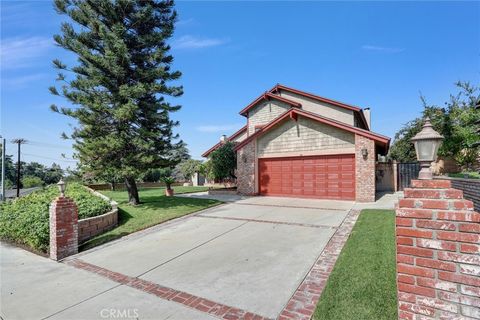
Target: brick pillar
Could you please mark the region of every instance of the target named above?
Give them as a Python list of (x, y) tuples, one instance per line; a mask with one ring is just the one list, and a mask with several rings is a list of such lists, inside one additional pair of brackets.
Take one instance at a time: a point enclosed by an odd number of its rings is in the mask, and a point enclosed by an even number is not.
[(78, 210), (76, 204), (71, 198), (65, 197), (59, 197), (54, 200), (50, 206), (50, 258), (54, 260), (60, 260), (70, 255), (78, 253)]
[[(375, 172), (376, 154), (374, 141), (368, 138), (355, 134), (355, 167), (356, 201), (361, 202), (375, 202)], [(362, 149), (367, 149), (368, 154), (365, 158), (362, 154)]]
[(405, 199), (400, 199), (396, 211), (397, 277), (399, 319), (480, 319), (480, 213), (474, 212), (472, 202), (464, 199), (462, 191), (451, 188), (450, 180), (412, 180), (412, 188), (404, 189)]

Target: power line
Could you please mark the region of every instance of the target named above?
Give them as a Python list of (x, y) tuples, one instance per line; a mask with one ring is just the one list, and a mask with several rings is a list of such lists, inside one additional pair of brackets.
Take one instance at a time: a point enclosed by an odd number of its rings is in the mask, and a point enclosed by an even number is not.
[(78, 161), (72, 158), (65, 158), (59, 159), (61, 158), (55, 158), (39, 155), (27, 153), (22, 152), (23, 155), (31, 156), (35, 157), (40, 158), (57, 161), (74, 162), (78, 162)]

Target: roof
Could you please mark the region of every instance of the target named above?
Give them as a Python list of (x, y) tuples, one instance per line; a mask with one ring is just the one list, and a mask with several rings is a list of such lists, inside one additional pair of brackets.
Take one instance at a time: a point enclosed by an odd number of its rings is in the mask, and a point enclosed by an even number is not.
[(326, 103), (342, 108), (346, 109), (351, 110), (358, 113), (361, 119), (367, 127), (369, 127), (366, 120), (361, 107), (348, 104), (327, 98), (303, 91), (289, 87), (285, 86), (281, 84), (278, 84), (268, 91), (274, 93), (280, 91), (278, 90), (283, 90), (316, 100), (321, 102)]
[[(239, 136), (247, 130), (247, 125), (246, 125), (240, 129), (229, 137), (228, 136), (227, 141), (231, 141), (238, 137)], [(207, 157), (211, 154), (210, 153), (214, 151), (222, 145), (222, 142), (220, 141), (208, 150), (202, 154), (202, 157)]]
[(282, 121), (288, 118), (297, 119), (298, 115), (323, 123), (360, 135), (371, 139), (375, 141), (379, 144), (383, 146), (388, 150), (390, 139), (389, 137), (378, 134), (371, 131), (352, 126), (335, 120), (317, 115), (317, 114), (300, 109), (290, 109), (279, 116), (273, 120), (264, 127), (260, 129), (252, 135), (247, 138), (235, 146), (235, 151), (241, 148), (250, 142), (254, 139), (263, 134)]
[(243, 109), (240, 112), (241, 115), (246, 115), (249, 110), (261, 101), (263, 100), (267, 100), (274, 99), (285, 103), (290, 105), (294, 107), (301, 107), (301, 104), (298, 102), (290, 100), (280, 96), (274, 94), (270, 92), (265, 92), (251, 103)]

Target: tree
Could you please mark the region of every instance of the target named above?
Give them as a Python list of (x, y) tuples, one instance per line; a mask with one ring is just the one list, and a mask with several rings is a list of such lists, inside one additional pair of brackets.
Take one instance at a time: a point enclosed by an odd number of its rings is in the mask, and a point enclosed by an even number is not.
[[(62, 84), (61, 89), (50, 87), (52, 94), (65, 97), (74, 106), (60, 108), (52, 104), (51, 110), (76, 119), (78, 124), (71, 135), (63, 137), (73, 139), (77, 159), (95, 173), (113, 169), (125, 180), (130, 204), (136, 204), (140, 202), (135, 179), (149, 168), (170, 166), (174, 160), (171, 156), (174, 150), (184, 146), (182, 141), (177, 141), (178, 135), (174, 135), (171, 129), (179, 123), (170, 119), (170, 113), (180, 109), (180, 105), (172, 105), (165, 97), (178, 97), (184, 92), (182, 87), (168, 84), (180, 78), (181, 72), (170, 70), (173, 60), (167, 40), (172, 36), (177, 15), (173, 0), (121, 0), (109, 1), (55, 0), (55, 7), (58, 13), (68, 16), (75, 25), (63, 23), (61, 28), (62, 34), (54, 36), (55, 42), (61, 47), (75, 54), (79, 63), (71, 68), (57, 59), (52, 62), (59, 71), (57, 80)], [(69, 82), (65, 73), (72, 74), (75, 78)]]
[[(14, 163), (12, 159), (12, 155), (7, 155), (6, 153), (5, 158), (5, 185), (7, 189), (12, 187), (16, 178), (16, 169)], [(0, 158), (1, 158), (3, 150), (2, 145), (0, 142)]]
[(226, 142), (220, 147), (216, 150), (212, 152), (210, 156), (211, 166), (211, 173), (215, 179), (222, 180), (233, 178), (235, 178), (236, 160), (236, 153), (234, 150), (234, 144), (231, 142)]
[(35, 176), (24, 176), (22, 179), (22, 184), (24, 188), (41, 187), (44, 183), (39, 177)]
[(466, 82), (459, 82), (455, 84), (459, 89), (459, 93), (455, 95), (451, 95), (449, 101), (445, 103), (445, 107), (441, 107), (428, 104), (425, 98), (421, 97), (424, 108), (423, 117), (414, 119), (406, 124), (396, 133), (393, 144), (389, 153), (390, 158), (403, 162), (416, 161), (416, 157), (413, 143), (411, 142), (411, 138), (420, 131), (424, 122), (424, 118), (428, 116), (431, 120), (433, 127), (445, 137), (441, 147), (438, 152), (439, 156), (450, 157), (454, 159), (463, 167), (468, 169), (478, 161), (480, 147), (473, 145), (478, 135), (475, 130), (475, 121), (480, 120), (480, 111), (475, 109), (475, 105), (479, 100), (479, 88), (471, 85)]
[(190, 159), (179, 163), (178, 168), (179, 171), (183, 180), (191, 180), (192, 176), (197, 172), (199, 172), (200, 169), (202, 164), (202, 161), (198, 160)]

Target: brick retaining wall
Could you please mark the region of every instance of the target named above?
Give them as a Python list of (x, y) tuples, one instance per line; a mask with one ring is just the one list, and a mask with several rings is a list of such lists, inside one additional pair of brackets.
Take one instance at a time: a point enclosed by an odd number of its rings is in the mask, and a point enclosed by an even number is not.
[(480, 179), (469, 179), (459, 178), (443, 177), (439, 177), (439, 179), (447, 179), (451, 181), (452, 187), (463, 191), (463, 196), (464, 194), (465, 199), (472, 201), (474, 203), (474, 207), (477, 212), (480, 212)]
[(110, 230), (117, 226), (118, 222), (118, 204), (106, 196), (92, 189), (87, 187), (87, 189), (95, 195), (111, 203), (112, 210), (104, 214), (97, 216), (78, 220), (78, 242), (81, 243), (86, 241), (100, 234)]
[(452, 180), (412, 180), (412, 187), (404, 190), (405, 198), (399, 200), (396, 216), (397, 270), (398, 305), (399, 319), (480, 319), (480, 213), (473, 211), (473, 202), (463, 199), (463, 192), (452, 188)]

